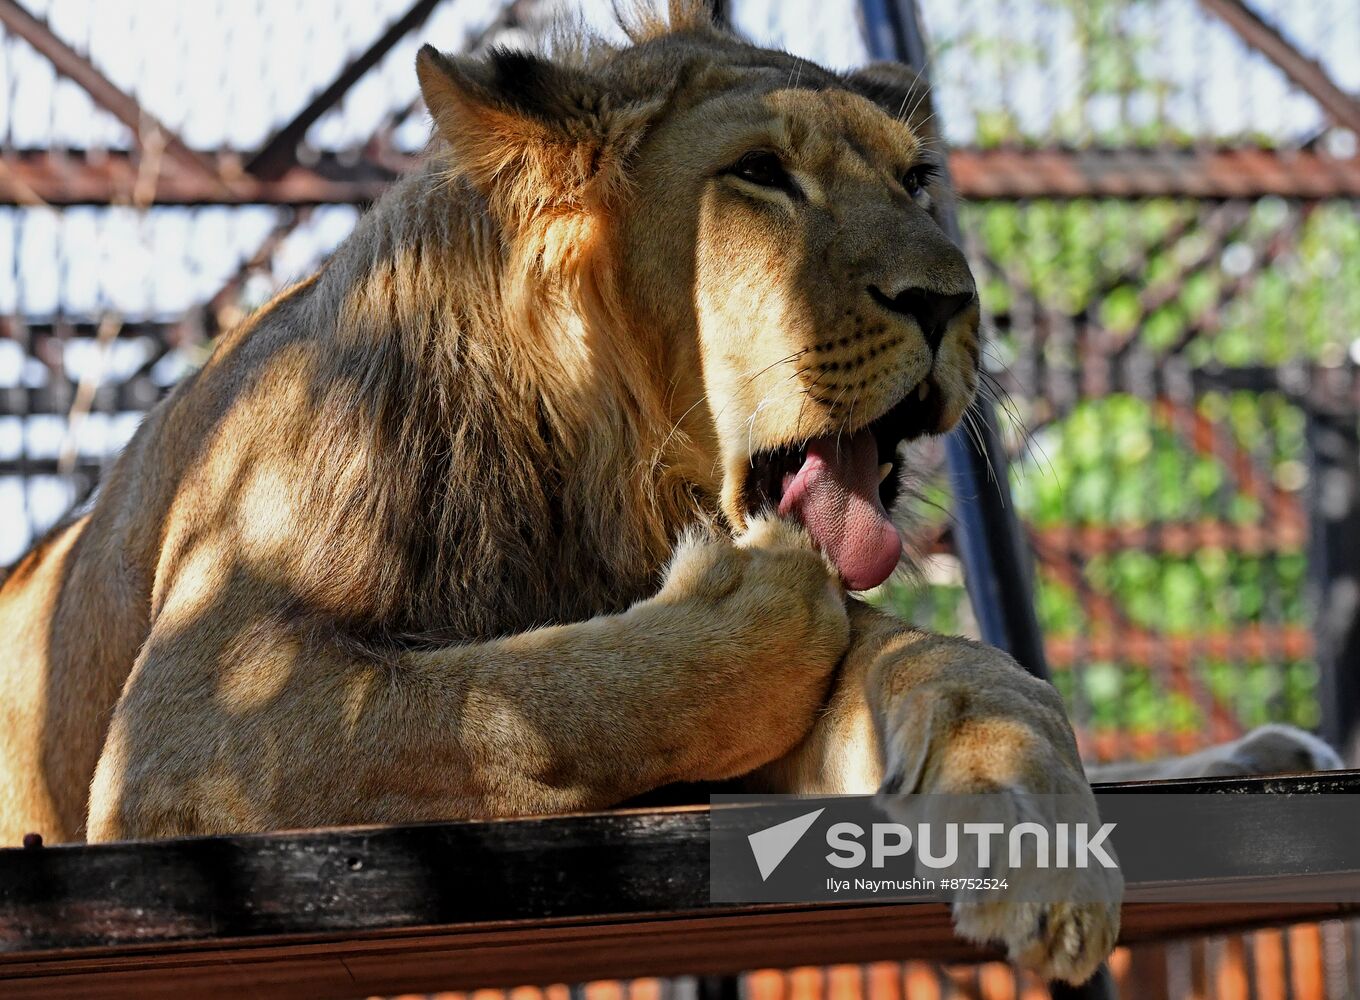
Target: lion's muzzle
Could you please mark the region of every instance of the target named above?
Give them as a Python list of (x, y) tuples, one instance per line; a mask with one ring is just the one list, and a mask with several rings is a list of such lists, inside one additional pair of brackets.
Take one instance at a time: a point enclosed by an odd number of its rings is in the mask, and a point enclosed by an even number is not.
[(975, 303), (976, 294), (971, 290), (954, 294), (945, 294), (917, 287), (910, 287), (891, 296), (872, 284), (867, 290), (871, 298), (885, 309), (912, 319), (916, 322), (927, 345), (933, 353), (937, 353), (952, 320)]

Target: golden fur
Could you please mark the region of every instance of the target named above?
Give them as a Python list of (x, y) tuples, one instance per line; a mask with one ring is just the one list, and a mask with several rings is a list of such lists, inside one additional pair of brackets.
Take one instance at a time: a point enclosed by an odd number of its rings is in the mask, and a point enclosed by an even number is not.
[[(505, 53), (470, 62), (423, 50), (417, 70), (437, 131), (426, 167), (393, 187), (319, 273), (285, 292), (220, 341), (209, 361), (150, 414), (84, 515), (54, 532), (16, 567), (0, 591), (0, 843), (36, 831), (57, 842), (601, 808), (672, 782), (745, 777), (753, 787), (791, 791), (1067, 792), (1095, 812), (1059, 698), (994, 649), (926, 634), (851, 599), (800, 527), (759, 514), (746, 491), (754, 455), (824, 434), (855, 430), (929, 389), (919, 433), (948, 429), (973, 396), (978, 352), (976, 302), (955, 317), (933, 352), (916, 322), (872, 301), (865, 287), (972, 295), (968, 266), (928, 215), (937, 191), (909, 191), (901, 178), (930, 152), (902, 111), (918, 107), (902, 67), (878, 66), (847, 76), (722, 35), (694, 3), (673, 3), (669, 22), (641, 19), (625, 48), (576, 39), (553, 59)], [(1045, 907), (959, 895), (954, 910), (961, 933), (997, 942), (1049, 976), (1082, 980), (1114, 944), (1118, 908), (1098, 903)], [(751, 149), (776, 150), (797, 183), (797, 195), (748, 181), (729, 168)]]

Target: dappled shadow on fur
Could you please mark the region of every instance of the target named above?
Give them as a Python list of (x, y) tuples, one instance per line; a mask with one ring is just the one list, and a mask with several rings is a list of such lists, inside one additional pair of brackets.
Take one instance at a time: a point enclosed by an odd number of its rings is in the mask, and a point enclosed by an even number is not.
[[(88, 781), (116, 700), (143, 698), (148, 677), (130, 671), (138, 657), (173, 650), (184, 672), (185, 731), (128, 731), (119, 753), (154, 769), (183, 740), (205, 739), (201, 757), (191, 757), (211, 791), (246, 825), (261, 815), (360, 822), (364, 816), (290, 790), (275, 766), (277, 706), (288, 702), (326, 653), (342, 653), (364, 679), (344, 698), (294, 722), (317, 756), (346, 743), (405, 651), (483, 640), (622, 610), (653, 592), (674, 542), (687, 527), (740, 527), (718, 491), (722, 470), (710, 439), (721, 416), (704, 407), (698, 328), (716, 296), (701, 294), (698, 213), (645, 234), (657, 251), (672, 254), (653, 269), (692, 294), (640, 311), (619, 278), (625, 249), (611, 213), (632, 195), (623, 167), (649, 140), (641, 115), (658, 113), (667, 100), (697, 106), (750, 73), (799, 97), (846, 89), (850, 81), (785, 54), (755, 49), (687, 20), (676, 35), (643, 28), (638, 49), (584, 52), (561, 80), (584, 87), (576, 73), (597, 72), (621, 104), (641, 102), (583, 159), (558, 136), (513, 161), (436, 139), (428, 167), (394, 187), (317, 276), (285, 292), (219, 343), (211, 359), (152, 413), (111, 472), (89, 517), (52, 540), (70, 551), (21, 564), (2, 590), (5, 600), (40, 582), (54, 594), (43, 635), (16, 657), (34, 711), (44, 715), (33, 756), (62, 836), (80, 833)], [(762, 290), (815, 341), (826, 341), (845, 319), (824, 300), (833, 241), (874, 231), (874, 219), (859, 219), (846, 231), (801, 231), (783, 242), (786, 271)], [(863, 422), (852, 392), (838, 392), (834, 425), (803, 409), (823, 373), (804, 363), (779, 373), (798, 413), (790, 434), (815, 417), (821, 433)], [(569, 178), (574, 187), (552, 195), (501, 186), (507, 162), (531, 176)], [(399, 738), (364, 752), (413, 769), (430, 764)], [(167, 830), (198, 830), (210, 823), (168, 802)], [(352, 773), (352, 793), (317, 788), (358, 805), (383, 790)], [(240, 757), (218, 752), (208, 733), (250, 733)], [(428, 815), (457, 815), (457, 803), (431, 803)], [(268, 677), (241, 671), (261, 656)], [(505, 107), (486, 105), (477, 113), (506, 118)], [(850, 260), (846, 294), (862, 277)]]

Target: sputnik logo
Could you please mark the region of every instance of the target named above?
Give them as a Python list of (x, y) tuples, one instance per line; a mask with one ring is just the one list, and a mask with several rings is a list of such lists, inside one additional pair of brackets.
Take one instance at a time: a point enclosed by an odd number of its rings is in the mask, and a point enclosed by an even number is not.
[(821, 808), (748, 835), (750, 845), (763, 881), (768, 878), (802, 838), (825, 809)]

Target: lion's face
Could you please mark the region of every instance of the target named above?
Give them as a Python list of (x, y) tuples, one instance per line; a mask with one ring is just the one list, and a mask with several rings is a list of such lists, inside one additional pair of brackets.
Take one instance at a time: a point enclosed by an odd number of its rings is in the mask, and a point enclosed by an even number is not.
[(678, 401), (701, 399), (709, 420), (723, 509), (735, 526), (763, 507), (802, 519), (852, 587), (876, 585), (896, 563), (900, 545), (886, 514), (896, 494), (898, 446), (903, 440), (947, 430), (959, 420), (976, 387), (979, 346), (977, 295), (966, 261), (929, 214), (934, 161), (918, 136), (869, 100), (846, 89), (790, 89), (778, 70), (755, 68), (741, 73), (732, 93), (698, 103), (659, 124), (638, 151), (636, 208), (627, 225), (629, 286), (671, 337)]
[(505, 225), (534, 235), (539, 261), (551, 252), (567, 219), (576, 240), (607, 246), (606, 262), (608, 298), (633, 337), (655, 349), (650, 377), (666, 400), (686, 453), (670, 456), (699, 488), (714, 493), (735, 529), (764, 508), (802, 521), (853, 590), (874, 586), (890, 574), (902, 547), (887, 514), (897, 492), (898, 447), (903, 440), (947, 430), (958, 421), (976, 389), (979, 350), (977, 295), (966, 261), (930, 215), (935, 156), (911, 127), (883, 107), (909, 97), (908, 77), (886, 87), (884, 66), (846, 77), (700, 29), (658, 37), (580, 65), (564, 66), (528, 56), (501, 54), (484, 64), (452, 63), (427, 53), (420, 67), (426, 99), (467, 174), (482, 186)]

